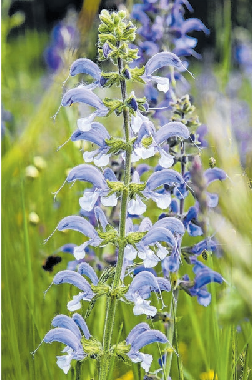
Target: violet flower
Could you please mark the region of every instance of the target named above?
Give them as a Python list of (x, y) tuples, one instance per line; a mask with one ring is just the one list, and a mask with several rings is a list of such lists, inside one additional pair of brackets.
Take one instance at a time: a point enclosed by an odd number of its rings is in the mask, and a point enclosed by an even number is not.
[(63, 315), (58, 315), (53, 319), (52, 324), (55, 328), (49, 331), (45, 336), (43, 340), (46, 343), (51, 343), (55, 341), (62, 343), (66, 345), (62, 352), (67, 354), (61, 356), (57, 356), (57, 365), (62, 369), (65, 374), (67, 374), (71, 366), (71, 360), (80, 360), (84, 359), (86, 355), (83, 350), (81, 342), (82, 336), (81, 331), (86, 339), (90, 339), (90, 334), (87, 325), (82, 316), (76, 313), (71, 318), (67, 316)]
[(131, 345), (131, 349), (127, 354), (131, 361), (135, 363), (140, 362), (143, 369), (148, 373), (150, 366), (152, 362), (152, 355), (146, 354), (141, 353), (139, 350), (145, 346), (154, 342), (161, 343), (167, 343), (167, 339), (164, 334), (157, 330), (151, 330), (146, 323), (141, 323), (133, 328), (126, 339), (126, 343)]

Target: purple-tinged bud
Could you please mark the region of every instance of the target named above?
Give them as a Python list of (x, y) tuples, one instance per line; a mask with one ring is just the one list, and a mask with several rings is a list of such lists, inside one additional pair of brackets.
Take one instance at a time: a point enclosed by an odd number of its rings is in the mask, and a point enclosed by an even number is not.
[(170, 206), (171, 212), (176, 213), (177, 215), (178, 211), (178, 203), (176, 199), (172, 199)]
[(123, 73), (124, 77), (127, 79), (131, 79), (131, 75), (128, 69), (125, 69)]
[(106, 83), (108, 80), (108, 78), (104, 78), (106, 77), (101, 76), (100, 81), (100, 85), (103, 87)]
[(191, 174), (198, 173), (202, 172), (202, 164), (199, 156), (195, 156), (193, 161), (191, 170)]
[(109, 58), (108, 57), (112, 50), (107, 42), (105, 44), (104, 42), (103, 49), (103, 54), (105, 58)]
[(129, 104), (134, 111), (137, 111), (138, 107), (138, 105), (136, 99), (134, 97), (130, 100)]

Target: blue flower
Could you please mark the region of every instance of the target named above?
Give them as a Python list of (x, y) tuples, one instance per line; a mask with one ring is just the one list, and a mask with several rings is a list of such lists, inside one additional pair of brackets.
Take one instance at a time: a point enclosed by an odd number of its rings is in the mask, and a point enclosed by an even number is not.
[(131, 345), (131, 348), (127, 355), (128, 355), (132, 362), (136, 363), (140, 362), (143, 369), (148, 373), (152, 360), (152, 355), (144, 354), (139, 351), (140, 349), (147, 345), (155, 342), (165, 344), (163, 343), (167, 343), (167, 339), (164, 334), (157, 330), (151, 330), (146, 323), (141, 323), (133, 328), (126, 339), (126, 343)]
[(101, 239), (99, 237), (97, 232), (94, 228), (85, 218), (78, 216), (70, 216), (63, 218), (59, 223), (57, 227), (58, 231), (62, 231), (68, 229), (69, 229), (80, 232), (84, 235), (90, 238), (90, 240), (86, 241), (86, 242), (79, 246), (75, 246), (74, 249), (74, 255), (77, 260), (83, 259), (85, 256), (85, 248), (89, 245), (93, 246), (97, 246), (101, 243)]
[(162, 269), (165, 276), (169, 276), (169, 272), (176, 272), (179, 270), (179, 266), (181, 261), (180, 252), (181, 238), (177, 238), (176, 245), (172, 247), (172, 251), (170, 256), (164, 258), (164, 259), (162, 262)]
[[(111, 172), (111, 169), (108, 168), (104, 170), (104, 174), (98, 169), (94, 166), (86, 164), (80, 164), (72, 169), (69, 173), (65, 181), (58, 191), (54, 193), (55, 197), (67, 181), (69, 183), (77, 181), (76, 180), (89, 182), (93, 184), (93, 190), (89, 189), (84, 191), (83, 197), (80, 198), (79, 202), (82, 209), (86, 211), (91, 211), (99, 198), (101, 199), (101, 203), (105, 206), (115, 206), (117, 203), (117, 199), (115, 193), (108, 197), (109, 189), (107, 185), (106, 179), (110, 180), (112, 179), (106, 178), (106, 174)], [(115, 180), (117, 181), (116, 177), (114, 176)], [(111, 176), (111, 174), (108, 175)]]
[(81, 331), (86, 339), (90, 339), (90, 334), (87, 326), (82, 316), (76, 313), (71, 318), (67, 316), (63, 315), (58, 315), (53, 319), (52, 324), (55, 328), (49, 331), (45, 336), (43, 340), (46, 343), (51, 343), (55, 341), (65, 344), (66, 346), (62, 352), (67, 353), (66, 355), (61, 356), (57, 356), (57, 365), (67, 374), (71, 366), (72, 359), (79, 360), (84, 359), (86, 355), (83, 350), (81, 342), (82, 336)]
[(168, 52), (163, 52), (155, 54), (148, 62), (147, 62), (145, 67), (145, 71), (142, 77), (146, 82), (151, 81), (153, 81), (157, 83), (157, 87), (159, 91), (167, 92), (169, 88), (169, 80), (168, 78), (164, 78), (157, 76), (153, 76), (152, 73), (161, 68), (165, 66), (170, 66), (178, 68), (176, 69), (181, 69), (185, 68), (182, 62), (176, 55), (176, 54)]
[(166, 209), (170, 205), (171, 201), (171, 197), (170, 193), (163, 190), (159, 192), (154, 190), (162, 185), (166, 184), (171, 186), (175, 186), (184, 183), (182, 176), (177, 172), (171, 169), (163, 169), (163, 170), (156, 172), (151, 175), (147, 181), (145, 190), (143, 191), (143, 195), (147, 198), (149, 198), (156, 202), (157, 206), (162, 209)]
[(216, 251), (217, 247), (217, 245), (216, 241), (215, 241), (210, 238), (207, 238), (203, 240), (196, 244), (191, 248), (191, 252), (196, 255), (198, 256), (199, 255), (205, 250)]
[(170, 283), (167, 279), (156, 277), (149, 271), (142, 271), (136, 275), (132, 281), (126, 294), (125, 297), (128, 301), (134, 302), (134, 306), (133, 311), (134, 315), (139, 315), (144, 314), (152, 316), (156, 315), (157, 311), (156, 307), (150, 305), (150, 301), (145, 301), (151, 296), (151, 292), (153, 291), (161, 294), (161, 291), (170, 291), (171, 287)]
[[(84, 152), (83, 157), (86, 162), (90, 162), (94, 161), (96, 166), (106, 166), (109, 162), (110, 153), (108, 155), (109, 147), (104, 140), (111, 138), (107, 130), (101, 123), (97, 122), (92, 122), (88, 127), (88, 131), (78, 129), (72, 134), (71, 139), (73, 141), (84, 140), (89, 141), (94, 144), (98, 145), (99, 148), (97, 150), (90, 152), (88, 151)], [(80, 128), (84, 126), (80, 125)]]
[(70, 76), (74, 76), (78, 74), (87, 74), (93, 77), (95, 81), (91, 84), (87, 86), (84, 87), (87, 89), (92, 89), (100, 85), (101, 73), (101, 71), (99, 67), (92, 61), (86, 58), (80, 58), (73, 62), (73, 63), (70, 68)]
[(194, 264), (193, 272), (197, 275), (194, 280), (194, 285), (192, 286), (187, 283), (188, 278), (185, 278), (185, 282), (182, 281), (182, 287), (186, 288), (188, 293), (192, 296), (197, 296), (197, 300), (199, 304), (206, 307), (210, 304), (211, 300), (211, 294), (206, 290), (206, 285), (212, 282), (215, 282), (221, 284), (223, 280), (222, 276), (218, 273), (212, 270), (199, 261), (194, 257), (191, 258), (191, 263)]
[(77, 123), (78, 123), (78, 128), (83, 131), (87, 131), (91, 128), (91, 124), (95, 117), (100, 116), (106, 116), (108, 112), (108, 108), (104, 105), (101, 99), (89, 89), (86, 87), (81, 85), (77, 87), (69, 90), (64, 94), (61, 103), (62, 106), (70, 106), (75, 103), (84, 103), (93, 107), (97, 110), (88, 117), (79, 119)]
[(203, 233), (202, 229), (199, 225), (195, 224), (197, 223), (197, 218), (199, 210), (198, 207), (194, 206), (190, 207), (186, 215), (183, 220), (184, 225), (187, 230), (188, 234), (192, 236), (201, 236)]
[(73, 311), (77, 310), (81, 308), (81, 304), (80, 301), (83, 300), (91, 301), (91, 300), (94, 296), (94, 294), (88, 281), (80, 274), (73, 271), (68, 270), (64, 270), (59, 272), (54, 276), (53, 283), (54, 284), (58, 285), (62, 283), (68, 283), (77, 287), (77, 288), (81, 290), (81, 292), (77, 295), (73, 296), (73, 300), (68, 302), (68, 309), (69, 311)]

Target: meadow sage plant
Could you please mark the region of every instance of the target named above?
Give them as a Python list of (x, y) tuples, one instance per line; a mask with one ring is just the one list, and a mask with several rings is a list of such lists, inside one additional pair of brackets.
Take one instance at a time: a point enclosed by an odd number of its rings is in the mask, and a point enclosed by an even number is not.
[[(178, 289), (185, 290), (191, 297), (196, 296), (200, 304), (208, 306), (211, 296), (205, 286), (211, 282), (223, 283), (222, 276), (199, 261), (198, 257), (206, 249), (216, 250), (215, 239), (206, 237), (207, 223), (206, 214), (209, 208), (217, 206), (218, 196), (207, 191), (212, 181), (225, 179), (226, 175), (221, 169), (213, 168), (203, 171), (199, 158), (192, 154), (187, 154), (185, 148), (187, 144), (191, 150), (199, 145), (191, 137), (196, 125), (191, 117), (194, 110), (188, 95), (174, 102), (171, 120), (157, 128), (149, 118), (149, 107), (146, 97), (140, 98), (127, 90), (129, 81), (131, 86), (136, 85), (136, 91), (152, 82), (161, 90), (168, 82), (156, 72), (166, 65), (180, 71), (185, 66), (176, 54), (168, 51), (154, 54), (144, 66), (131, 68), (130, 64), (138, 59), (138, 49), (130, 47), (136, 37), (136, 28), (131, 21), (127, 22), (125, 12), (111, 13), (103, 10), (100, 15), (98, 50), (100, 61), (110, 61), (117, 67), (115, 71), (105, 72), (93, 62), (86, 58), (77, 59), (70, 68), (70, 75), (87, 74), (94, 78), (90, 85), (81, 85), (67, 91), (62, 98), (61, 106), (70, 106), (74, 103), (83, 103), (96, 108), (92, 114), (78, 120), (78, 127), (71, 137), (72, 141), (85, 140), (97, 145), (97, 150), (83, 152), (84, 163), (72, 168), (64, 182), (73, 183), (77, 181), (89, 182), (93, 187), (85, 190), (79, 201), (82, 212), (94, 213), (95, 224), (82, 216), (68, 215), (58, 223), (56, 230), (61, 231), (68, 229), (80, 232), (88, 239), (81, 245), (69, 244), (59, 249), (74, 254), (76, 271), (68, 269), (58, 272), (52, 280), (55, 285), (66, 283), (73, 285), (77, 291), (67, 306), (71, 316), (59, 315), (52, 320), (53, 328), (44, 337), (45, 344), (57, 341), (65, 345), (62, 356), (57, 356), (57, 364), (66, 373), (70, 370), (72, 360), (76, 360), (78, 365), (88, 359), (98, 360), (99, 380), (108, 379), (115, 359), (122, 359), (126, 364), (139, 363), (145, 371), (149, 372), (153, 356), (140, 350), (147, 345), (157, 343), (160, 354), (166, 358), (161, 360), (163, 373), (168, 379), (171, 368), (166, 363), (167, 349), (172, 344), (171, 327), (164, 333), (154, 329), (146, 322), (139, 323), (130, 331), (126, 332), (124, 341), (115, 341), (115, 318), (119, 301), (132, 305), (133, 315), (144, 315), (151, 320), (166, 308), (161, 293), (172, 292), (172, 305), (176, 304)], [(106, 246), (113, 243), (117, 257), (115, 266), (104, 270), (99, 277), (94, 270), (85, 260), (88, 250)], [(100, 343), (88, 328), (88, 319), (98, 297), (106, 297), (106, 309), (103, 338)], [(118, 118), (117, 125), (123, 125), (124, 138), (113, 137), (97, 119), (101, 117), (109, 117), (113, 112)], [(122, 99), (100, 98), (94, 92), (95, 88), (107, 88), (119, 85)], [(109, 166), (112, 156), (122, 157), (124, 164), (123, 173), (118, 177)], [(146, 200), (151, 200), (160, 211), (160, 217), (153, 223), (148, 216)], [(120, 208), (118, 229), (106, 214), (104, 207)], [(183, 260), (192, 267), (196, 277), (190, 280), (188, 276), (179, 277), (179, 270)], [(192, 236), (205, 235), (203, 241), (183, 248), (182, 240), (186, 233)], [(144, 162), (135, 163), (157, 155), (159, 159), (158, 165), (153, 169)], [(184, 202), (189, 193), (193, 195), (194, 204), (184, 213)], [(158, 298), (160, 307), (150, 304), (152, 292)], [(87, 301), (89, 305), (84, 319), (79, 313)], [(164, 276), (158, 277), (154, 269), (158, 265), (163, 271)], [(191, 169), (185, 170), (189, 161)], [(147, 180), (142, 179), (143, 174), (147, 176)], [(76, 380), (80, 372), (76, 370)]]

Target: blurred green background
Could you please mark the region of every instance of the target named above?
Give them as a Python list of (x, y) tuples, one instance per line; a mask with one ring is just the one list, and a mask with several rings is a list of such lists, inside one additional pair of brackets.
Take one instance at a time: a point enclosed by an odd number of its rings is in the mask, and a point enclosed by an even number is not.
[[(55, 252), (58, 247), (69, 242), (81, 243), (79, 234), (58, 232), (44, 245), (43, 240), (50, 235), (62, 217), (80, 212), (77, 194), (84, 188), (76, 183), (71, 190), (67, 185), (61, 190), (55, 203), (51, 193), (57, 190), (64, 181), (67, 170), (82, 162), (82, 155), (78, 147), (72, 143), (67, 144), (57, 153), (57, 147), (67, 140), (75, 128), (78, 115), (78, 107), (62, 108), (54, 121), (53, 117), (61, 103), (62, 85), (68, 74), (68, 69), (73, 60), (82, 56), (95, 57), (95, 47), (98, 21), (97, 12), (102, 7), (114, 8), (120, 4), (111, 2), (101, 4), (96, 0), (78, 3), (75, 19), (80, 31), (80, 42), (77, 49), (69, 47), (64, 53), (63, 66), (55, 74), (49, 71), (43, 60), (44, 50), (50, 41), (50, 29), (64, 12), (57, 12), (54, 20), (48, 19), (47, 12), (41, 12), (41, 26), (34, 14), (32, 27), (20, 11), (9, 17), (11, 1), (3, 0), (2, 6), (2, 271), (2, 378), (7, 380), (73, 379), (73, 374), (70, 370), (67, 376), (56, 365), (56, 355), (60, 354), (61, 344), (42, 345), (34, 357), (30, 354), (39, 344), (50, 327), (51, 320), (58, 313), (67, 313), (66, 304), (74, 292), (69, 285), (51, 287), (45, 297), (43, 293), (48, 287), (57, 271), (65, 269), (71, 256), (67, 254), (62, 255), (62, 260), (52, 273), (44, 271), (42, 267), (47, 257)], [(222, 287), (211, 285), (212, 301), (207, 309), (198, 305), (196, 300), (182, 293), (179, 297), (178, 315), (181, 319), (178, 324), (178, 345), (184, 369), (184, 378), (190, 380), (247, 380), (247, 367), (252, 367), (252, 331), (251, 326), (252, 304), (252, 194), (251, 190), (252, 168), (252, 155), (248, 153), (241, 164), (241, 153), (233, 133), (230, 104), (230, 93), (226, 90), (235, 73), (240, 75), (239, 88), (236, 96), (251, 108), (252, 89), (251, 84), (232, 60), (232, 42), (239, 26), (251, 40), (251, 23), (246, 22), (251, 9), (250, 1), (226, 1), (207, 2), (207, 7), (213, 11), (208, 21), (213, 38), (208, 47), (213, 53), (211, 63), (207, 60), (208, 55), (200, 62), (193, 61), (190, 68), (199, 79), (205, 74), (214, 76), (217, 84), (214, 89), (200, 87), (198, 80), (191, 83), (193, 96), (202, 121), (209, 126), (209, 148), (202, 152), (203, 167), (208, 168), (208, 159), (212, 156), (217, 160), (217, 166), (225, 169), (230, 178), (223, 186), (219, 186), (221, 213), (211, 215), (211, 222), (219, 240), (223, 253), (221, 258), (210, 256), (208, 265), (221, 273), (227, 281)], [(123, 320), (122, 338), (126, 337), (130, 329), (145, 317), (132, 317), (131, 307), (120, 304), (117, 321), (118, 330)], [(88, 320), (89, 330), (98, 338), (102, 337), (105, 303), (102, 298)], [(113, 378), (140, 379), (138, 370), (129, 368), (120, 362), (115, 365)], [(83, 366), (82, 379), (96, 378), (96, 363), (89, 361)], [(172, 380), (178, 379), (175, 354), (172, 365)], [(154, 357), (155, 369), (160, 355), (157, 347)], [(162, 321), (153, 323), (153, 327), (164, 329)], [(110, 121), (108, 127), (113, 133), (116, 124)], [(150, 218), (154, 219), (159, 214), (151, 210)], [(197, 11), (197, 4), (195, 0), (192, 4)], [(153, 298), (152, 303), (158, 302)]]

